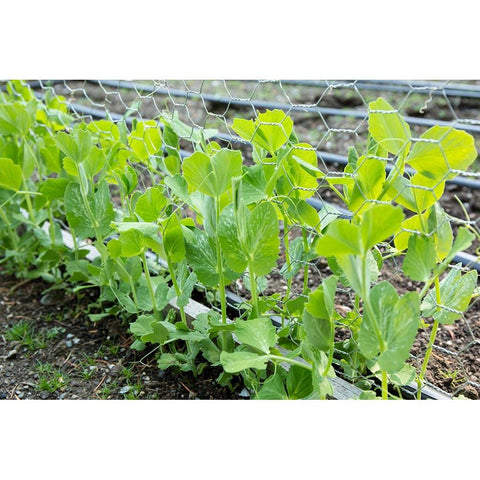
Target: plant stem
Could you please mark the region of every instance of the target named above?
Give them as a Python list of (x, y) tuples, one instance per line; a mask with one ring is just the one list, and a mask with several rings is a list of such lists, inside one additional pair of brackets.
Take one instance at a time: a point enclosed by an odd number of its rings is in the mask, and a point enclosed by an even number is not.
[(381, 371), (382, 377), (382, 400), (388, 400), (388, 381), (387, 372), (383, 370)]
[(149, 270), (146, 256), (144, 250), (141, 255), (141, 257), (144, 269), (145, 277), (152, 301), (153, 309), (155, 317), (159, 318), (159, 314), (156, 303), (155, 294), (153, 287)]
[[(380, 353), (383, 353), (386, 349), (386, 347), (372, 306), (370, 302), (370, 278), (368, 268), (367, 254), (365, 254), (362, 259), (363, 281), (363, 298), (365, 313), (367, 313), (374, 329), (378, 341)], [(388, 400), (388, 383), (387, 372), (381, 369), (382, 379), (382, 400)]]
[[(435, 341), (439, 325), (438, 320), (434, 320), (433, 325), (424, 359), (422, 363), (420, 374), (417, 381), (418, 386), (417, 395), (417, 400), (421, 400), (421, 388), (422, 388), (426, 372)], [(441, 304), (440, 282), (437, 275), (435, 278), (435, 283), (436, 301), (438, 305)]]
[[(181, 290), (178, 283), (175, 272), (173, 264), (171, 261), (169, 256), (167, 254), (167, 262), (170, 275), (171, 276), (173, 285), (177, 296), (177, 300), (181, 294)], [(187, 326), (187, 322), (185, 313), (184, 308), (179, 306), (179, 309), (181, 317), (182, 322)]]
[[(218, 228), (220, 217), (220, 197), (216, 196), (215, 199), (215, 213), (216, 221), (215, 230), (217, 234), (215, 241), (216, 245), (217, 265), (218, 272), (219, 278), (219, 293), (220, 297), (221, 309), (222, 323), (227, 324), (226, 299), (224, 268), (223, 254), (218, 233)], [(222, 349), (226, 351), (227, 343), (227, 332), (222, 330)]]
[(327, 365), (324, 371), (323, 376), (326, 377), (332, 365), (333, 361), (334, 348), (335, 334), (335, 326), (332, 319), (331, 325), (330, 340), (330, 346), (328, 358)]
[(274, 355), (268, 355), (269, 359), (273, 360), (277, 360), (301, 367), (310, 371), (312, 370), (312, 366), (291, 358)]
[[(283, 215), (284, 233), (283, 238), (285, 254), (285, 261), (289, 269), (291, 268), (291, 259), (289, 249), (289, 238), (288, 234), (289, 230), (289, 225), (287, 217), (284, 213)], [(284, 299), (289, 299), (293, 279), (289, 278), (287, 281), (287, 289), (285, 293)]]
[(256, 284), (256, 280), (255, 275), (253, 271), (252, 259), (250, 255), (248, 257), (248, 265), (250, 284), (250, 288), (252, 300), (252, 312), (253, 318), (258, 318), (259, 314), (258, 303), (258, 298)]
[[(37, 223), (33, 209), (33, 207), (31, 201), (30, 194), (25, 194), (24, 196), (26, 201), (27, 209), (31, 220), (34, 225), (34, 226), (38, 226)], [(24, 189), (28, 191), (25, 178), (23, 178)]]
[[(308, 264), (304, 264), (304, 276), (303, 289), (303, 293), (305, 296), (308, 292), (308, 286), (309, 268)], [(309, 247), (308, 242), (307, 233), (305, 229), (306, 228), (302, 228), (303, 243), (305, 255), (307, 252)]]

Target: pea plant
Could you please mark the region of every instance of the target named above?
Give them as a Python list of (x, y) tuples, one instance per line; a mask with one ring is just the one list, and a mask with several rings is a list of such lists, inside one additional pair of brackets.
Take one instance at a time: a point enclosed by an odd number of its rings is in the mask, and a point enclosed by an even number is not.
[[(390, 398), (398, 395), (399, 387), (416, 381), (419, 399), (439, 327), (459, 320), (475, 294), (478, 274), (451, 264), (457, 253), (470, 247), (476, 234), (462, 225), (454, 237), (450, 219), (440, 204), (446, 182), (470, 166), (477, 156), (472, 136), (455, 128), (435, 126), (416, 139), (400, 114), (381, 97), (369, 105), (369, 135), (362, 155), (352, 146), (343, 174), (331, 175), (319, 170), (315, 148), (299, 141), (291, 118), (280, 110), (267, 110), (252, 120), (235, 118), (231, 129), (252, 147), (251, 159), (213, 140), (216, 130), (190, 128), (175, 114), (164, 112), (157, 120), (134, 120), (130, 128), (125, 121), (73, 121), (61, 96), (37, 99), (25, 84), (14, 81), (0, 97), (0, 251), (4, 269), (22, 278), (42, 277), (56, 288), (70, 288), (79, 295), (86, 289), (97, 288), (103, 312), (91, 315), (91, 321), (107, 321), (112, 314), (127, 317), (134, 349), (155, 355), (160, 369), (175, 368), (199, 374), (208, 364), (222, 369), (218, 381), (228, 386), (234, 375), (240, 375), (255, 399), (325, 399), (333, 396), (333, 378), (339, 374), (362, 388), (361, 398)], [(323, 215), (308, 202), (321, 188), (328, 188), (351, 214), (349, 220), (337, 214)], [(423, 361), (418, 373), (408, 359), (419, 329), (430, 325), (432, 329)], [(419, 286), (415, 291), (405, 292), (383, 275), (384, 266), (393, 260), (402, 266), (403, 274)], [(236, 313), (227, 306), (227, 294), (235, 282), (243, 282), (249, 293)], [(329, 265), (319, 285), (309, 288), (309, 265), (324, 258)], [(284, 278), (286, 290), (268, 295), (263, 294), (268, 277), (275, 269)], [(209, 301), (211, 309), (193, 317), (187, 311), (192, 298)], [(338, 307), (341, 292), (350, 291), (351, 304), (348, 313)], [(195, 152), (181, 156), (180, 145), (188, 138)], [(301, 291), (294, 291), (293, 280), (303, 268)], [(64, 229), (68, 228), (74, 243), (67, 246)], [(271, 321), (272, 315), (282, 319), (279, 329)]]

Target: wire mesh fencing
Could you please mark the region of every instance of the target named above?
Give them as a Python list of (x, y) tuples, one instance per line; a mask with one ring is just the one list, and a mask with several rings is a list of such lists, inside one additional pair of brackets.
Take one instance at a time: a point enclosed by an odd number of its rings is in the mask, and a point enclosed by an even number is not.
[[(303, 253), (322, 228), (338, 217), (349, 218), (372, 203), (395, 202), (405, 207), (408, 220), (395, 240), (395, 246), (408, 242), (408, 233), (425, 233), (422, 222), (430, 222), (427, 237), (437, 241), (450, 235), (446, 223), (451, 224), (453, 237), (462, 226), (478, 235), (469, 248), (459, 250), (442, 276), (477, 270), (480, 211), (480, 174), (478, 159), (464, 163), (465, 151), (452, 165), (450, 151), (455, 148), (454, 130), (472, 135), (477, 151), (480, 146), (480, 82), (347, 80), (315, 81), (238, 80), (118, 81), (96, 80), (40, 80), (28, 82), (38, 98), (55, 98), (66, 105), (76, 121), (90, 122), (102, 119), (125, 122), (131, 129), (137, 120), (158, 122), (179, 119), (183, 126), (180, 143), (169, 145), (167, 137), (163, 139), (164, 151), (176, 150), (181, 158), (186, 158), (196, 150), (199, 143), (217, 142), (220, 146), (241, 150), (246, 165), (255, 164), (255, 148), (232, 127), (235, 119), (257, 120), (257, 130), (262, 126), (261, 113), (267, 110), (280, 110), (285, 116), (273, 125), (284, 129), (287, 116), (293, 121), (298, 155), (308, 164), (304, 175), (288, 174), (281, 188), (285, 197), (297, 196), (319, 211), (319, 223), (299, 223), (285, 216), (281, 223), (281, 252), (277, 267), (258, 282), (264, 297), (271, 299), (272, 313), (283, 326), (281, 312), (290, 311), (293, 319), (297, 313), (295, 299), (304, 297), (336, 269), (326, 258), (310, 258)], [(461, 318), (457, 321), (440, 325), (425, 382), (453, 396), (480, 397), (480, 309), (476, 298), (465, 313), (433, 299), (432, 308)], [(389, 173), (399, 168), (398, 159), (405, 149), (434, 149), (443, 160), (432, 178), (424, 177), (421, 182), (413, 181), (422, 171), (404, 165), (394, 178), (399, 183), (390, 198), (378, 199), (371, 192), (376, 189), (373, 163), (380, 162)], [(352, 288), (341, 287), (336, 298), (336, 309), (339, 314), (337, 360), (339, 365), (353, 364), (347, 357), (354, 354), (345, 347), (345, 340), (352, 337), (355, 321), (362, 309)], [(408, 127), (404, 127), (408, 145), (400, 140), (389, 149), (372, 148), (369, 137), (369, 114), (401, 115)], [(392, 245), (384, 244), (379, 250), (382, 259), (375, 282), (387, 280), (400, 292), (421, 291), (423, 284), (405, 276), (401, 258), (393, 254)], [(419, 371), (431, 339), (432, 325), (426, 323), (420, 330), (411, 353), (410, 363)], [(232, 305), (250, 296), (248, 275), (229, 284)], [(436, 216), (435, 222), (409, 206), (412, 201), (430, 206), (437, 202), (445, 214)], [(346, 192), (353, 196), (349, 181), (359, 169), (365, 169), (365, 181), (348, 207), (345, 203)], [(137, 165), (141, 170), (139, 188), (144, 190), (158, 180), (148, 168)], [(218, 304), (203, 286), (199, 286), (205, 293), (203, 300), (218, 309)], [(144, 132), (138, 139), (149, 150), (149, 136)], [(308, 165), (320, 171), (321, 175), (308, 175)], [(384, 103), (375, 103), (380, 96), (394, 109), (385, 108)], [(262, 164), (275, 163), (275, 159), (265, 158)], [(190, 215), (187, 208), (182, 215)]]

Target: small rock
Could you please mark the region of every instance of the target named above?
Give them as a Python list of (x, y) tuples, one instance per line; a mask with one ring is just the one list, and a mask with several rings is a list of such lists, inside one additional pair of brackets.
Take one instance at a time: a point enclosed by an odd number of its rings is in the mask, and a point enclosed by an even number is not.
[(66, 335), (66, 339), (73, 339), (74, 335), (70, 333)]
[(243, 388), (241, 392), (237, 395), (243, 398), (249, 398), (250, 396), (250, 394), (246, 388)]
[(132, 388), (131, 386), (125, 386), (121, 388), (119, 392), (121, 394), (125, 394), (129, 392)]
[(17, 353), (17, 350), (15, 349), (13, 349), (9, 351), (5, 357), (6, 361), (7, 360), (14, 357)]
[(72, 341), (71, 340), (67, 340), (65, 341), (67, 348), (71, 348), (73, 345)]
[(73, 342), (76, 346), (81, 340), (78, 338), (74, 338), (73, 341)]
[(96, 370), (97, 367), (94, 365), (90, 366), (89, 365), (89, 370), (92, 371)]
[(24, 393), (22, 392), (16, 392), (16, 394), (19, 399), (23, 399), (24, 395)]

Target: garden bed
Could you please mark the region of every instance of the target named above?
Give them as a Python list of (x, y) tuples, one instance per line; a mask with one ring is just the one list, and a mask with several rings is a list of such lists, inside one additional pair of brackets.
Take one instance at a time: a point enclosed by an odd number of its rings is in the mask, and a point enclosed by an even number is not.
[(181, 372), (173, 370), (160, 371), (155, 361), (155, 351), (136, 352), (130, 348), (134, 338), (128, 332), (128, 325), (118, 317), (111, 317), (94, 324), (88, 317), (87, 302), (96, 302), (95, 293), (78, 298), (74, 295), (60, 291), (44, 294), (49, 285), (40, 280), (23, 283), (13, 277), (3, 275), (0, 270), (0, 399), (204, 399), (241, 399), (243, 386), (238, 382), (233, 382), (232, 388), (219, 386), (216, 380), (222, 369), (208, 367), (195, 378), (191, 372)]
[[(462, 249), (475, 256), (479, 241), (461, 223), (468, 216), (475, 228), (478, 213), (476, 191), (448, 184), (441, 200), (418, 200), (416, 186), (432, 192), (433, 184), (424, 179), (402, 178), (400, 194), (392, 202), (399, 202), (407, 213), (391, 203), (393, 175), (386, 180), (385, 161), (389, 154), (401, 163), (401, 151), (391, 136), (401, 139), (410, 149), (411, 138), (432, 134), (434, 142), (441, 144), (445, 130), (413, 128), (412, 133), (384, 98), (370, 103), (371, 113), (358, 124), (351, 118), (329, 114), (328, 126), (321, 114), (316, 125), (294, 110), (298, 136), (306, 131), (321, 135), (317, 138), (307, 138), (315, 147), (307, 147), (283, 131), (284, 114), (280, 110), (267, 110), (256, 121), (276, 126), (261, 133), (266, 138), (250, 136), (255, 123), (239, 116), (233, 119), (210, 109), (222, 101), (203, 106), (207, 116), (202, 118), (202, 108), (174, 102), (174, 112), (180, 110), (188, 116), (163, 117), (165, 130), (161, 134), (155, 122), (146, 119), (156, 116), (127, 99), (136, 92), (122, 92), (114, 102), (103, 86), (80, 82), (56, 83), (55, 89), (86, 106), (87, 123), (71, 127), (69, 134), (57, 123), (63, 114), (55, 113), (58, 105), (51, 97), (44, 98), (51, 110), (46, 116), (31, 117), (55, 130), (47, 133), (42, 124), (32, 129), (27, 125), (3, 127), (7, 143), (18, 140), (10, 134), (18, 127), (25, 137), (19, 148), (30, 148), (19, 164), (15, 153), (23, 150), (7, 150), (11, 158), (1, 159), (4, 170), (12, 173), (2, 178), (2, 186), (16, 195), (6, 196), (1, 218), (7, 229), (5, 247), (7, 265), (14, 271), (12, 257), (20, 258), (20, 280), (6, 277), (3, 358), (10, 365), (16, 364), (39, 381), (25, 380), (26, 392), (34, 387), (43, 398), (58, 393), (60, 398), (74, 394), (68, 389), (76, 385), (81, 376), (95, 398), (154, 398), (145, 369), (156, 368), (158, 348), (173, 341), (171, 353), (161, 353), (161, 382), (180, 363), (186, 369), (195, 369), (202, 356), (215, 365), (222, 364), (233, 387), (227, 391), (235, 398), (247, 394), (241, 383), (233, 380), (241, 373), (247, 385), (260, 386), (263, 398), (325, 398), (332, 395), (333, 367), (350, 372), (365, 391), (361, 398), (374, 398), (381, 380), (381, 397), (387, 398), (388, 373), (396, 374), (402, 367), (403, 377), (392, 382), (412, 382), (412, 365), (423, 370), (422, 359), (431, 355), (430, 367), (417, 378), (420, 384), (441, 386), (449, 395), (478, 398), (480, 385), (476, 359), (479, 334), (475, 303), (466, 310), (474, 292), (477, 275), (451, 270), (450, 260)], [(371, 131), (373, 142), (369, 147), (368, 174), (379, 177), (370, 185), (364, 183), (367, 170), (351, 157), (353, 171), (342, 177), (343, 164), (318, 165), (312, 150), (326, 147), (346, 151), (348, 141)], [(46, 285), (31, 279), (20, 282), (21, 275), (30, 276), (32, 263), (45, 268), (44, 277), (55, 281), (71, 279), (78, 292), (98, 285), (104, 308), (92, 324), (90, 308), (100, 299), (83, 297), (89, 308), (81, 310), (81, 293), (55, 299), (51, 292), (44, 296)], [(319, 198), (343, 207), (342, 201), (355, 213), (352, 224), (335, 217), (324, 220), (302, 199), (312, 197), (320, 179)], [(202, 129), (214, 118), (257, 148), (243, 158), (238, 151), (221, 148), (231, 146), (231, 135), (219, 131), (218, 142), (207, 144)], [(101, 262), (88, 264), (79, 252), (75, 239), (68, 253), (58, 235), (67, 222), (76, 238), (95, 241), (101, 255)], [(216, 311), (205, 313), (195, 325), (187, 322), (184, 309), (197, 281), (207, 287), (205, 302)], [(119, 128), (108, 120), (89, 125), (88, 106), (105, 108), (119, 115), (128, 106), (146, 122), (130, 121)], [(464, 158), (448, 151), (448, 157), (455, 169), (466, 168), (475, 161), (474, 139), (460, 130), (450, 131), (455, 141), (467, 152)], [(249, 313), (227, 326), (225, 286), (249, 300)], [(447, 178), (434, 170), (447, 161), (433, 151), (434, 164), (421, 151), (406, 157), (407, 165), (418, 165), (440, 184)], [(393, 251), (385, 242), (413, 228), (412, 243)], [(212, 383), (222, 369), (202, 368), (191, 381)], [(18, 304), (16, 295), (35, 299), (42, 321)], [(52, 326), (40, 322), (50, 322), (55, 309), (76, 325), (71, 328)], [(181, 301), (178, 317), (160, 312), (174, 297)], [(288, 320), (276, 333), (267, 318), (277, 312)], [(290, 255), (304, 256), (296, 261), (300, 269), (288, 282)], [(421, 317), (435, 319), (432, 336), (438, 333), (433, 351), (429, 343), (430, 326)], [(80, 364), (77, 360), (81, 344), (98, 346), (95, 355), (83, 352)], [(452, 294), (452, 279), (462, 280), (463, 290), (458, 300)], [(452, 246), (451, 235), (441, 226), (450, 222), (461, 247)], [(201, 398), (190, 382), (179, 380), (191, 398)], [(20, 102), (8, 106), (26, 117), (31, 112)], [(380, 325), (395, 311), (402, 324)], [(385, 299), (390, 310), (382, 316), (382, 303), (369, 303), (370, 290), (376, 302)], [(22, 363), (28, 352), (37, 364), (33, 370)], [(26, 397), (14, 384), (8, 398)], [(199, 153), (192, 156), (178, 149), (188, 148), (190, 141)], [(40, 174), (40, 191), (32, 174), (36, 165)], [(344, 105), (354, 108), (367, 106), (349, 99)], [(146, 253), (165, 261), (160, 267)], [(22, 248), (30, 255), (23, 260), (18, 255)], [(405, 223), (416, 212), (417, 224)], [(276, 373), (279, 365), (296, 366)], [(28, 226), (23, 225), (20, 213), (23, 208)], [(336, 270), (324, 258), (335, 258)], [(343, 197), (333, 185), (343, 184)], [(191, 131), (187, 121), (202, 127)], [(155, 98), (147, 97), (159, 114)], [(25, 196), (23, 207), (14, 196)], [(49, 345), (58, 358), (48, 357)], [(375, 233), (371, 221), (383, 229)], [(175, 399), (181, 390), (171, 387)], [(281, 353), (277, 340), (288, 349)], [(105, 339), (99, 347), (96, 334)], [(251, 275), (259, 281), (249, 286)], [(136, 181), (144, 192), (135, 192)], [(325, 230), (325, 221), (336, 225)], [(33, 192), (27, 191), (27, 176)], [(123, 163), (128, 160), (137, 172)], [(70, 301), (76, 302), (73, 316)], [(105, 114), (95, 113), (94, 118), (102, 118)], [(258, 296), (262, 289), (269, 297)]]

